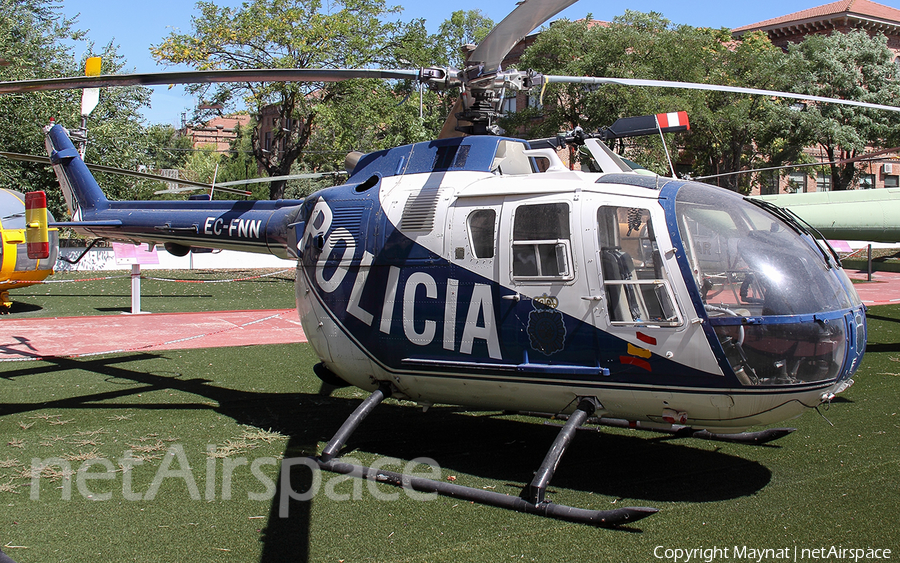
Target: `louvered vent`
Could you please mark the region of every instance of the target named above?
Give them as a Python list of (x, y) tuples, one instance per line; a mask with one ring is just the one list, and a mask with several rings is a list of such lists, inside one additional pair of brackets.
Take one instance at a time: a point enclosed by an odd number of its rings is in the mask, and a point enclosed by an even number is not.
[(429, 231), (433, 230), (434, 224), (434, 217), (439, 195), (439, 187), (426, 187), (422, 189), (417, 193), (411, 194), (405, 205), (401, 219), (400, 226), (400, 231)]
[(332, 228), (345, 227), (352, 232), (357, 230), (362, 221), (364, 210), (362, 207), (348, 207), (344, 206), (333, 209)]

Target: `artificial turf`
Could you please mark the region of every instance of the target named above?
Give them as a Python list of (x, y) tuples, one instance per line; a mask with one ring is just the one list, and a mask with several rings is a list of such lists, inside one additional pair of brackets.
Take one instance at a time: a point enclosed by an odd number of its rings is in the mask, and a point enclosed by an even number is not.
[[(280, 518), (279, 459), (296, 460), (319, 450), (366, 393), (350, 388), (324, 394), (311, 369), (317, 359), (306, 344), (188, 350), (0, 363), (0, 547), (20, 563), (40, 561), (599, 561), (622, 562), (675, 561), (676, 549), (694, 550), (692, 561), (855, 561), (850, 549), (890, 549), (890, 559), (900, 558), (900, 400), (900, 306), (870, 308), (868, 351), (853, 386), (831, 403), (785, 424), (798, 430), (770, 446), (750, 446), (668, 437), (614, 429), (579, 432), (549, 487), (551, 500), (578, 507), (653, 506), (659, 514), (620, 529), (601, 529), (526, 515), (445, 497), (417, 501), (398, 489), (323, 473), (313, 499), (285, 501), (288, 517)], [(376, 409), (351, 439), (349, 457), (397, 471), (416, 456), (434, 458), (442, 480), (517, 495), (539, 464), (557, 431), (541, 419), (436, 406), (424, 413), (411, 404), (390, 399)], [(147, 311), (290, 307), (293, 291), (291, 272), (254, 281), (208, 284), (144, 283)], [(55, 316), (114, 313), (129, 306), (128, 280), (44, 285), (16, 292), (26, 307), (11, 314)], [(292, 471), (291, 490), (304, 491), (313, 477), (299, 465)], [(65, 461), (72, 472), (70, 494), (66, 495)], [(244, 277), (240, 275), (200, 273), (194, 277)], [(43, 463), (49, 465), (35, 478), (31, 470)]]

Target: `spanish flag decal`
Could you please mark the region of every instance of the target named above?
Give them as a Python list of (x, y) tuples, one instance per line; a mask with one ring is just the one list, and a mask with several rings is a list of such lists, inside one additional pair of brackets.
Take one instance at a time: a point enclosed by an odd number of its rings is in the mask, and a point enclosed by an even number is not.
[(652, 351), (627, 343), (627, 352), (630, 356), (620, 356), (620, 363), (628, 365), (632, 365), (652, 372), (651, 364), (647, 361), (652, 355)]

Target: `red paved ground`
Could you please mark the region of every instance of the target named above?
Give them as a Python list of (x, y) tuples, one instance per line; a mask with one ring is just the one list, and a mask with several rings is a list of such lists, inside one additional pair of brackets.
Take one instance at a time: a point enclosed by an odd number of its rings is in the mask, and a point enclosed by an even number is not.
[[(307, 342), (295, 309), (279, 310), (223, 311), (196, 313), (184, 313), (55, 318), (13, 319), (0, 319), (0, 361), (58, 356), (76, 356), (128, 351), (216, 347), (299, 342)], [(854, 285), (865, 305), (900, 303), (900, 273), (886, 272), (875, 272), (873, 281)], [(866, 272), (847, 272), (853, 279), (866, 280)]]
[[(878, 271), (873, 273), (873, 282), (856, 283), (854, 286), (863, 302), (869, 306), (874, 305), (893, 304), (900, 303), (900, 273)], [(855, 280), (867, 280), (867, 272), (858, 272), (854, 270), (847, 270), (848, 275)]]
[(112, 352), (235, 346), (303, 342), (307, 341), (294, 308), (279, 310), (221, 311), (197, 313), (152, 314), (54, 318), (8, 319), (0, 320), (0, 360), (22, 359), (57, 356), (80, 356)]

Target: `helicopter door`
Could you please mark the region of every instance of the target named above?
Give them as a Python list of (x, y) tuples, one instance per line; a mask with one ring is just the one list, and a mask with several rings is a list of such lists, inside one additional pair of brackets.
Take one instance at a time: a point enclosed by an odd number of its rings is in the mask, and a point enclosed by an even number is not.
[(649, 209), (612, 206), (599, 206), (596, 213), (597, 236), (597, 259), (602, 289), (598, 299), (605, 302), (605, 307), (595, 307), (595, 316), (605, 317), (604, 323), (613, 328), (619, 327), (633, 333), (633, 327), (658, 328), (683, 326), (683, 320), (675, 300), (660, 254)]
[[(571, 303), (571, 287), (576, 277), (573, 249), (570, 203), (563, 201), (553, 201), (545, 203), (530, 203), (512, 202), (504, 206), (503, 232), (500, 239), (510, 243), (500, 246), (509, 286), (518, 292), (511, 297), (518, 328), (515, 336), (517, 347), (524, 351), (523, 363), (532, 365), (572, 360), (571, 350), (567, 346), (567, 330), (563, 313)], [(558, 354), (567, 349), (567, 354)], [(583, 306), (580, 300), (577, 306)]]

